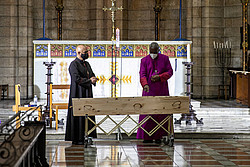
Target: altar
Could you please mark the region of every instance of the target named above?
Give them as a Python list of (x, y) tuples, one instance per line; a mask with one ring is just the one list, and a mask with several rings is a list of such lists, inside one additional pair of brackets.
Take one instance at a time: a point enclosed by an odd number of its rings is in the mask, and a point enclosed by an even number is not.
[[(46, 99), (46, 84), (45, 84), (47, 77), (46, 75), (47, 71), (46, 67), (42, 62), (55, 62), (52, 71), (51, 81), (55, 84), (70, 84), (70, 76), (68, 70), (69, 64), (76, 58), (76, 46), (81, 44), (87, 46), (89, 53), (89, 59), (87, 59), (91, 66), (95, 74), (99, 79), (96, 86), (93, 89), (94, 98), (111, 97), (111, 84), (116, 84), (114, 91), (117, 97), (134, 97), (142, 95), (142, 88), (139, 81), (140, 59), (149, 54), (149, 44), (153, 41), (120, 41), (120, 47), (118, 51), (113, 50), (113, 61), (112, 58), (112, 41), (80, 41), (34, 40), (34, 93), (41, 99)], [(180, 96), (185, 95), (185, 66), (181, 63), (187, 61), (187, 45), (193, 43), (190, 41), (157, 41), (160, 46), (160, 52), (169, 57), (174, 72), (172, 77), (168, 80), (170, 96)], [(68, 90), (61, 90), (57, 92), (53, 92), (53, 101), (68, 101)], [(48, 53), (48, 45), (51, 45), (51, 58)]]

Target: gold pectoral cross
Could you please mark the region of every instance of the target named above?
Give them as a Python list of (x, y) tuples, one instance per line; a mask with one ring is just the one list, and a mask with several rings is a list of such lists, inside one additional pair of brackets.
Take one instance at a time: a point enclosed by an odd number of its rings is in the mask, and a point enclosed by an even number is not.
[(119, 10), (121, 10), (122, 12), (123, 8), (122, 6), (117, 8), (115, 4), (116, 0), (111, 0), (112, 4), (113, 5), (109, 8), (108, 8), (104, 6), (103, 9), (105, 11), (109, 10), (110, 12), (111, 10), (112, 27), (112, 36), (111, 40), (113, 41), (114, 40), (115, 28), (115, 12)]

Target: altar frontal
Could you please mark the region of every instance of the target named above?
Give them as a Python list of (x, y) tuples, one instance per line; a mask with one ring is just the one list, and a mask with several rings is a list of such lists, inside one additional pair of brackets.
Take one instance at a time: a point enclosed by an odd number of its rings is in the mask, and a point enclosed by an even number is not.
[[(96, 87), (93, 90), (94, 97), (111, 97), (111, 92), (115, 92), (115, 97), (132, 97), (141, 96), (142, 88), (139, 82), (140, 59), (149, 54), (149, 44), (153, 41), (120, 41), (120, 47), (119, 51), (113, 50), (113, 56), (117, 61), (112, 62), (112, 41), (50, 41), (34, 40), (34, 80), (35, 88), (34, 93), (37, 94), (40, 99), (46, 99), (46, 68), (43, 64), (43, 62), (53, 61), (55, 64), (52, 70), (52, 76), (51, 80), (53, 83), (58, 85), (63, 84), (70, 84), (70, 76), (68, 70), (70, 62), (73, 61), (76, 56), (76, 46), (81, 44), (87, 47), (89, 51), (89, 57), (88, 61), (99, 80)], [(185, 89), (185, 69), (182, 62), (187, 61), (187, 45), (193, 43), (190, 41), (157, 41), (159, 44), (161, 53), (169, 57), (174, 72), (172, 77), (168, 80), (170, 96), (179, 96), (184, 95)], [(58, 92), (53, 92), (53, 101), (68, 101), (68, 93), (62, 90)], [(48, 54), (48, 47), (49, 43), (51, 47), (50, 52), (52, 54)], [(111, 84), (115, 84), (114, 90), (110, 90)]]

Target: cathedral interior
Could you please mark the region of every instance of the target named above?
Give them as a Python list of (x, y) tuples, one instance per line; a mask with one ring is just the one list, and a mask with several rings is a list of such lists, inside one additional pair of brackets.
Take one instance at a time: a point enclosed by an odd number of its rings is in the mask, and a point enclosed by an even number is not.
[[(0, 71), (0, 166), (87, 166), (91, 167), (114, 166), (140, 167), (153, 166), (173, 166), (177, 167), (194, 166), (250, 166), (250, 82), (249, 29), (248, 16), (250, 12), (248, 8), (249, 0), (66, 0), (0, 0), (0, 10)], [(143, 100), (139, 73), (141, 59), (148, 55), (151, 41), (159, 43), (160, 53), (169, 57), (170, 62), (174, 72), (172, 78), (168, 82), (170, 95), (169, 100), (164, 102), (173, 109), (169, 114), (167, 133), (170, 134), (159, 143), (144, 143), (142, 139), (136, 139), (136, 129), (141, 126), (138, 122), (139, 113), (131, 114), (114, 111), (119, 107), (110, 105), (110, 114), (114, 116), (96, 114), (96, 122), (97, 138), (88, 138), (83, 145), (75, 145), (70, 141), (65, 141), (65, 133), (67, 121), (70, 84), (69, 64), (77, 57), (76, 47), (83, 44), (87, 49), (89, 57), (88, 61), (99, 80), (93, 88), (93, 105), (104, 105), (113, 99), (128, 98), (129, 102), (139, 98), (139, 102), (133, 105), (135, 112), (141, 111)], [(154, 99), (150, 102), (145, 102), (145, 112), (148, 105), (153, 115)], [(155, 128), (160, 128), (164, 125), (159, 122)], [(177, 98), (179, 103), (169, 104)], [(78, 104), (80, 110), (86, 108)], [(124, 103), (120, 109), (125, 110)], [(104, 100), (99, 102), (99, 97)]]

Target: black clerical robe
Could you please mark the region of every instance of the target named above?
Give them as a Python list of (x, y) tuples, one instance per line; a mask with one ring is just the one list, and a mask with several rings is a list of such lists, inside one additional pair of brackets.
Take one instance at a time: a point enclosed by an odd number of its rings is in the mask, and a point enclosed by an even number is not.
[[(71, 141), (74, 143), (79, 144), (83, 144), (84, 142), (85, 123), (85, 119), (84, 116), (73, 116), (72, 99), (73, 98), (91, 98), (93, 97), (92, 88), (92, 83), (90, 79), (90, 78), (95, 76), (95, 75), (92, 70), (90, 65), (87, 61), (83, 61), (77, 58), (76, 59), (72, 61), (69, 67), (69, 71), (71, 78), (70, 92), (69, 99), (69, 105), (67, 117), (66, 133), (65, 140), (67, 141)], [(94, 125), (92, 122), (88, 121), (88, 128), (91, 129)], [(94, 131), (88, 136), (95, 137), (96, 137), (96, 131)], [(92, 115), (91, 119), (95, 121), (95, 117), (93, 116)]]

